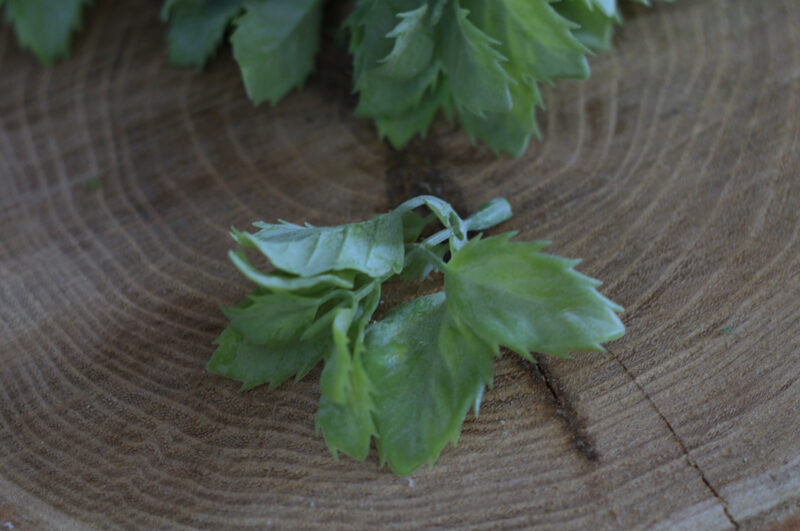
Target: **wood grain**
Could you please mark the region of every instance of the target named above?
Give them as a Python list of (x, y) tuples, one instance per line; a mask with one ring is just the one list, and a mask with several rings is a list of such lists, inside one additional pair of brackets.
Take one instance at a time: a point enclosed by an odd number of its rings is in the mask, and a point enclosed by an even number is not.
[[(327, 42), (310, 84), (274, 108), (250, 106), (227, 52), (200, 74), (167, 65), (156, 3), (103, 2), (91, 13), (72, 59), (45, 70), (17, 48), (7, 29), (0, 38), (0, 417), (0, 524), (16, 529), (125, 528), (400, 527), (456, 526), (564, 529), (658, 529), (795, 528), (800, 518), (800, 7), (795, 0), (681, 1), (647, 10), (630, 8), (611, 52), (592, 59), (593, 76), (589, 82), (564, 82), (545, 90), (544, 136), (522, 159), (496, 159), (484, 148), (471, 146), (461, 131), (439, 123), (427, 140), (398, 153), (377, 141), (371, 123), (353, 118), (346, 55)], [(229, 227), (278, 218), (326, 224), (362, 219), (423, 191), (441, 194), (466, 213), (498, 194), (510, 199), (517, 214), (505, 229), (520, 229), (524, 239), (549, 238), (558, 254), (585, 257), (580, 270), (607, 281), (603, 291), (626, 307), (627, 336), (603, 354), (526, 364), (507, 356), (496, 365), (496, 381), (477, 418), (467, 420), (458, 447), (446, 449), (434, 468), (396, 479), (371, 456), (365, 463), (333, 459), (314, 431), (318, 370), (299, 384), (239, 394), (235, 383), (203, 372), (213, 339), (225, 324), (217, 306), (236, 302), (249, 288), (226, 259)], [(394, 301), (414, 294), (411, 287), (393, 290)], [(100, 187), (84, 186), (99, 176)]]

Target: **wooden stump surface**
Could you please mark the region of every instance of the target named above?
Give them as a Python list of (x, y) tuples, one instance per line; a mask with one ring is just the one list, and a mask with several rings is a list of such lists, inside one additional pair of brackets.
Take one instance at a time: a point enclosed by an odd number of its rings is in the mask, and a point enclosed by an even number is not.
[[(401, 153), (377, 141), (372, 123), (354, 118), (347, 55), (327, 41), (309, 85), (275, 107), (252, 108), (227, 49), (202, 74), (169, 66), (156, 2), (100, 2), (89, 14), (72, 58), (46, 70), (18, 48), (6, 27), (0, 39), (0, 526), (10, 529), (129, 528), (186, 528), (494, 526), (554, 529), (714, 529), (800, 526), (800, 4), (795, 0), (681, 0), (649, 9), (628, 7), (612, 51), (593, 58), (591, 80), (562, 82), (544, 91), (547, 108), (540, 116), (544, 136), (521, 159), (497, 158), (445, 123)], [(509, 198), (517, 215), (501, 228), (520, 230), (522, 239), (552, 239), (552, 252), (585, 259), (579, 270), (606, 281), (603, 292), (623, 305), (628, 333), (604, 354), (580, 354), (573, 360), (542, 359), (538, 367), (507, 355), (496, 364), (496, 380), (476, 418), (468, 417), (458, 447), (447, 447), (435, 466), (401, 479), (380, 468), (374, 453), (363, 464), (344, 457), (335, 462), (314, 429), (319, 369), (299, 384), (239, 394), (236, 383), (204, 372), (213, 339), (226, 324), (218, 306), (237, 302), (250, 288), (226, 258), (230, 227), (279, 218), (328, 225), (363, 219), (420, 193), (438, 193), (466, 214), (495, 195)], [(396, 300), (413, 295), (414, 286), (392, 290)]]

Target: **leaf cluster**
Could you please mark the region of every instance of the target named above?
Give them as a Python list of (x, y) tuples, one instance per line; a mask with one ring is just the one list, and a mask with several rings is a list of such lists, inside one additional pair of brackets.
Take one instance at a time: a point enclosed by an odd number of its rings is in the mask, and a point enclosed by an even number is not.
[[(621, 337), (625, 329), (616, 314), (622, 309), (595, 290), (600, 283), (574, 270), (577, 262), (540, 252), (548, 242), (514, 242), (512, 232), (488, 238), (468, 234), (486, 229), (511, 217), (510, 205), (503, 199), (495, 199), (464, 220), (447, 203), (433, 196), (420, 196), (370, 220), (333, 227), (256, 223), (256, 233), (232, 231), (238, 247), (229, 254), (236, 267), (257, 287), (241, 304), (223, 310), (231, 323), (216, 340), (217, 348), (208, 365), (209, 371), (241, 381), (243, 390), (267, 383), (272, 389), (290, 378), (300, 379), (319, 363), (325, 363), (320, 378), (321, 395), (316, 422), (334, 456), (339, 451), (363, 461), (374, 438), (380, 459), (399, 475), (409, 474), (424, 463), (433, 463), (448, 442), (456, 442), (469, 408), (477, 413), (484, 388), (492, 383), (494, 358), (503, 346), (530, 360), (532, 351), (565, 357), (571, 351), (602, 350), (601, 343)], [(381, 285), (390, 280), (422, 280), (434, 271), (444, 274), (444, 291), (414, 299), (390, 310), (380, 322), (371, 320), (381, 298)], [(427, 225), (438, 222), (443, 228), (429, 237), (420, 237)], [(254, 264), (255, 258), (273, 264), (269, 271)]]
[[(609, 47), (613, 25), (621, 21), (617, 0), (358, 0), (345, 24), (350, 32), (350, 50), (353, 56), (353, 84), (360, 97), (355, 114), (374, 120), (380, 136), (399, 149), (416, 135), (425, 136), (435, 116), (441, 111), (448, 120), (457, 120), (473, 141), (480, 139), (496, 152), (505, 152), (517, 156), (524, 152), (532, 135), (539, 135), (535, 113), (543, 105), (539, 85), (561, 78), (586, 78), (589, 74), (586, 54)], [(294, 88), (302, 86), (313, 69), (320, 38), (323, 0), (165, 0), (160, 17), (169, 24), (167, 37), (170, 61), (180, 66), (203, 67), (228, 37), (249, 97), (256, 105), (268, 100), (273, 105)], [(48, 65), (67, 54), (71, 35), (80, 25), (82, 8), (92, 0), (0, 0), (21, 44), (31, 49), (42, 62)]]

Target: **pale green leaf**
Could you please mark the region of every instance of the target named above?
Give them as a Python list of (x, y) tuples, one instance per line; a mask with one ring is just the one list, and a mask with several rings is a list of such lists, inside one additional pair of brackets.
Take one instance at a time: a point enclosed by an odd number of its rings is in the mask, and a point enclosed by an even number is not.
[(244, 252), (240, 251), (231, 251), (228, 256), (243, 275), (261, 287), (274, 291), (286, 292), (290, 291), (303, 293), (333, 287), (348, 289), (353, 288), (355, 275), (354, 271), (338, 271), (330, 273), (324, 273), (308, 276), (299, 276), (287, 274), (280, 272), (264, 273), (251, 264)]
[(599, 282), (572, 269), (578, 262), (539, 252), (547, 243), (510, 242), (511, 233), (495, 237), (472, 240), (452, 257), (445, 272), (445, 289), (449, 308), (465, 325), (490, 344), (505, 346), (528, 358), (531, 351), (561, 356), (573, 351), (602, 350), (601, 343), (622, 337), (625, 328), (615, 313), (623, 309), (596, 291)]
[(370, 326), (367, 333), (364, 366), (368, 377), (376, 390), (374, 416), (378, 434), (376, 441), (381, 460), (389, 464), (393, 472), (399, 475), (409, 474), (424, 463), (433, 463), (448, 442), (456, 442), (464, 419), (470, 407), (476, 407), (485, 386), (492, 381), (492, 348), (468, 330), (457, 326), (448, 314), (444, 292), (415, 299), (393, 310), (381, 321)]
[(282, 343), (297, 339), (313, 322), (319, 308), (329, 297), (310, 297), (300, 296), (289, 293), (267, 293), (253, 293), (240, 304), (234, 307), (223, 308), (223, 312), (230, 321), (230, 326), (242, 333), (248, 342), (259, 345)]
[(245, 248), (256, 249), (266, 256), (276, 267), (285, 272), (305, 276), (312, 276), (334, 271), (351, 270), (362, 272), (376, 278), (387, 274), (399, 272), (402, 268), (404, 251), (402, 219), (400, 214), (390, 213), (377, 216), (367, 221), (332, 227), (313, 227), (290, 224), (256, 224), (261, 230), (254, 234), (234, 232), (234, 238)]
[(380, 300), (380, 284), (374, 283), (367, 287), (371, 290), (355, 308), (343, 308), (337, 311), (332, 328), (335, 347), (326, 360), (320, 383), (321, 395), (316, 421), (318, 430), (322, 432), (328, 446), (334, 455), (341, 451), (355, 459), (363, 460), (368, 453), (371, 438), (376, 432), (372, 414), (374, 407), (373, 401), (374, 389), (363, 367), (364, 337), (366, 327)]
[(293, 376), (298, 380), (304, 376), (332, 350), (333, 343), (330, 337), (323, 334), (301, 341), (294, 341), (265, 345), (255, 345), (247, 341), (239, 331), (229, 326), (214, 342), (219, 346), (207, 365), (207, 371), (242, 382), (241, 390), (245, 390), (268, 383), (271, 390)]

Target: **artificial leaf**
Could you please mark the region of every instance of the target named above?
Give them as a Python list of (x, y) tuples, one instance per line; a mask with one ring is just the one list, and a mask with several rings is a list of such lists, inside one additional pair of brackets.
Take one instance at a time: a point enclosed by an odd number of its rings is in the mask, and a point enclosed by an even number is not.
[(432, 246), (425, 246), (421, 244), (410, 244), (406, 251), (405, 262), (402, 272), (397, 275), (396, 278), (405, 282), (424, 280), (431, 273), (438, 268), (439, 263), (441, 263), (449, 249), (447, 245), (443, 244)]
[(420, 101), (415, 105), (398, 114), (380, 115), (374, 117), (379, 137), (387, 139), (392, 146), (399, 149), (409, 142), (416, 134), (425, 139), (427, 132), (437, 113), (441, 108), (450, 106), (449, 100), (450, 96), (449, 86), (444, 80), (440, 80), (430, 92), (424, 94)]
[(376, 434), (375, 424), (372, 418), (373, 403), (372, 398), (372, 387), (362, 365), (361, 355), (353, 359), (348, 376), (349, 392), (342, 403), (338, 402), (323, 393), (321, 396), (316, 418), (317, 429), (322, 432), (329, 450), (336, 456), (337, 452), (341, 451), (353, 458), (359, 460), (365, 459), (368, 453), (372, 436)]
[[(400, 1), (371, 0), (362, 3), (363, 7), (355, 11), (350, 24), (357, 29), (359, 37), (365, 43), (355, 47), (358, 51), (355, 60), (354, 77), (355, 87), (360, 95), (356, 116), (387, 116), (405, 117), (407, 111), (420, 107), (427, 109), (432, 106), (422, 102), (429, 99), (425, 94), (434, 90), (439, 73), (439, 66), (434, 56), (434, 45), (432, 28), (429, 23), (426, 4), (407, 12), (398, 11), (407, 5), (418, 2)], [(410, 118), (407, 122), (417, 122)]]
[(168, 44), (169, 58), (176, 65), (202, 67), (219, 47), (229, 24), (234, 17), (241, 12), (244, 0), (168, 0), (164, 5), (161, 15), (165, 21), (169, 17)]
[(449, 78), (453, 100), (457, 108), (462, 108), (479, 115), (487, 111), (494, 112), (508, 110), (513, 104), (509, 88), (510, 78), (501, 65), (506, 59), (495, 49), (498, 43), (472, 23), (467, 17), (469, 11), (460, 8), (457, 1), (451, 2), (452, 11), (442, 16), (440, 33), (438, 34), (437, 51), (443, 70)]
[(290, 293), (273, 293), (253, 293), (240, 304), (234, 307), (224, 308), (223, 312), (230, 321), (230, 325), (244, 336), (248, 342), (257, 345), (265, 345), (288, 342), (299, 337), (313, 322), (319, 308), (329, 297), (310, 297), (300, 296)]
[(404, 252), (402, 218), (397, 212), (377, 216), (367, 221), (332, 227), (311, 227), (285, 223), (279, 224), (255, 223), (261, 230), (253, 234), (234, 232), (233, 237), (245, 248), (256, 249), (266, 256), (276, 267), (285, 272), (303, 276), (312, 276), (334, 271), (353, 270), (375, 277), (398, 272), (402, 269)]
[[(610, 45), (614, 24), (621, 22), (614, 2), (597, 2), (593, 0), (562, 0), (555, 4), (556, 10), (563, 16), (577, 25), (572, 31), (576, 39), (590, 49), (599, 51), (607, 49)], [(607, 11), (613, 5), (615, 10)]]
[(370, 326), (367, 333), (364, 365), (368, 378), (379, 392), (374, 397), (374, 414), (378, 435), (376, 442), (382, 462), (388, 462), (393, 472), (399, 475), (408, 474), (424, 463), (432, 463), (448, 442), (456, 442), (465, 416), (470, 407), (476, 406), (484, 387), (492, 381), (492, 348), (468, 330), (458, 326), (448, 313), (444, 292), (414, 299), (393, 310), (381, 321)]
[(380, 284), (367, 285), (368, 292), (355, 308), (340, 309), (334, 319), (332, 329), (335, 347), (326, 361), (320, 383), (321, 395), (317, 416), (317, 429), (321, 431), (331, 452), (336, 455), (339, 450), (356, 459), (363, 460), (368, 454), (371, 437), (376, 434), (372, 413), (374, 409), (373, 399), (374, 389), (363, 367), (362, 357), (364, 350), (364, 331), (380, 300)]
[(269, 389), (273, 389), (292, 376), (298, 380), (310, 371), (334, 347), (330, 337), (323, 334), (301, 341), (293, 341), (264, 345), (256, 345), (247, 341), (241, 333), (229, 325), (215, 342), (218, 347), (206, 367), (210, 372), (242, 382), (242, 391), (264, 384), (269, 384)]
[(81, 27), (82, 8), (92, 0), (5, 0), (5, 17), (13, 24), (20, 45), (30, 49), (42, 64), (50, 65), (68, 54), (71, 36), (74, 31)]
[(442, 232), (443, 237), (442, 240), (449, 238), (451, 245), (453, 251), (457, 250), (467, 242), (467, 225), (455, 211), (450, 204), (434, 196), (428, 195), (423, 195), (411, 199), (405, 202), (396, 208), (395, 212), (403, 212), (423, 205), (428, 207), (445, 228)]
[(472, 240), (452, 257), (445, 272), (445, 290), (449, 307), (452, 313), (478, 335), (494, 346), (503, 345), (526, 357), (533, 351), (565, 357), (571, 351), (602, 350), (601, 343), (621, 337), (625, 329), (616, 314), (623, 309), (595, 290), (601, 283), (572, 269), (578, 262), (539, 252), (547, 243), (510, 242), (511, 232), (497, 237)]
[(239, 65), (248, 95), (257, 105), (267, 100), (274, 104), (292, 89), (302, 85), (314, 66), (314, 58), (319, 45), (322, 0), (249, 0), (244, 3), (245, 13), (235, 21), (236, 28), (231, 37), (234, 55)]
[(333, 287), (348, 289), (353, 288), (355, 276), (354, 271), (339, 271), (306, 276), (299, 276), (278, 272), (266, 273), (261, 271), (251, 264), (244, 252), (240, 251), (231, 251), (229, 255), (230, 259), (243, 275), (261, 287), (275, 291), (288, 292), (286, 291), (304, 292)]
[(380, 65), (376, 70), (384, 77), (398, 79), (406, 79), (417, 75), (427, 69), (434, 58), (434, 44), (432, 28), (429, 21), (427, 4), (423, 4), (417, 9), (397, 15), (400, 20), (399, 24), (385, 36), (396, 41), (389, 55), (379, 61)]

